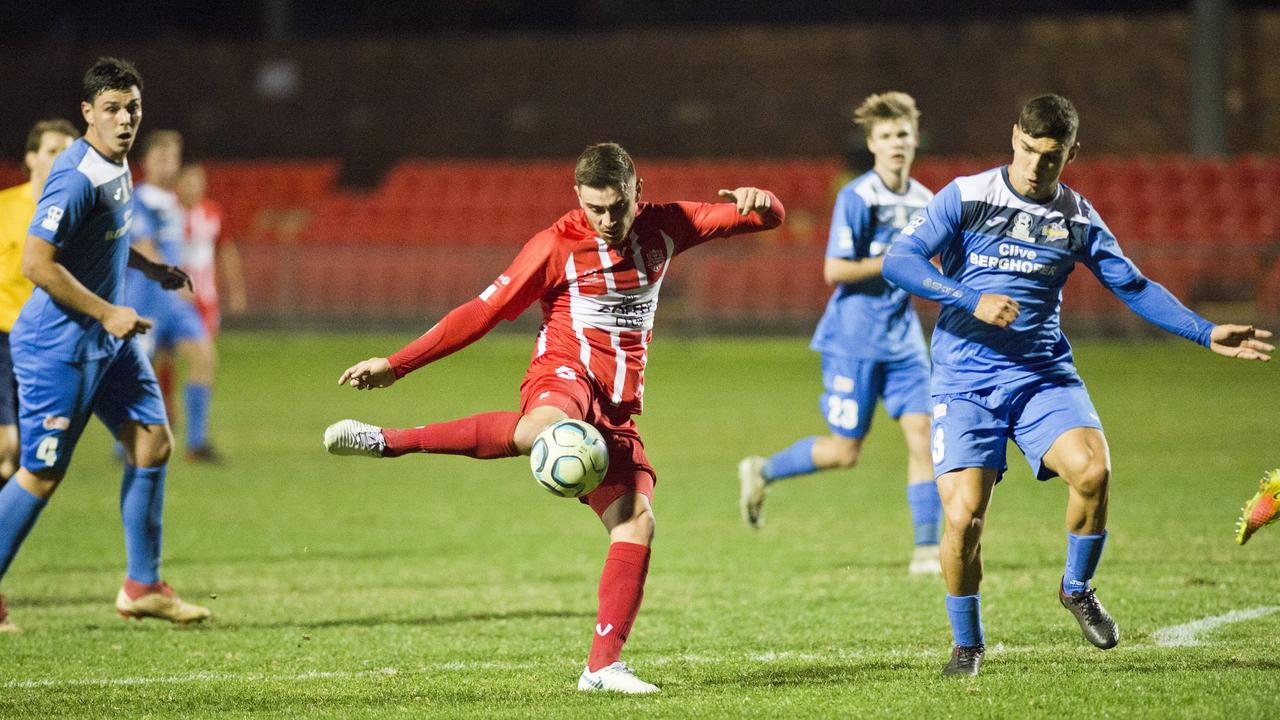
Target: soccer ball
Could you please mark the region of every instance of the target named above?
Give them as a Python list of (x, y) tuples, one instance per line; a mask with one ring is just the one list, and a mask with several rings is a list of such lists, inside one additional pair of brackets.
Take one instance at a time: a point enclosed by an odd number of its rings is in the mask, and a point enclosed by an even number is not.
[(591, 425), (575, 419), (564, 419), (549, 426), (540, 433), (533, 443), (530, 455), (531, 468), (535, 480), (549, 492), (562, 497), (580, 497), (594, 490), (601, 482), (608, 468), (609, 461), (607, 448), (601, 434)]

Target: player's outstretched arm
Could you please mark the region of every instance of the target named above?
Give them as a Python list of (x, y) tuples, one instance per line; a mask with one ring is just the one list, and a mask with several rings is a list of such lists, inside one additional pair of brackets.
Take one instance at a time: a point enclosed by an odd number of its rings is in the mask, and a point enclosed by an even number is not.
[(153, 261), (135, 247), (131, 247), (128, 262), (129, 266), (140, 271), (148, 278), (158, 283), (166, 290), (177, 290), (184, 287), (189, 291), (193, 291), (193, 284), (189, 275), (179, 267)]
[(1209, 348), (1215, 353), (1229, 357), (1248, 360), (1269, 361), (1271, 353), (1275, 350), (1275, 346), (1263, 340), (1272, 337), (1272, 332), (1247, 325), (1220, 324), (1215, 326), (1211, 332)]
[(374, 357), (357, 363), (343, 372), (339, 380), (339, 385), (349, 385), (358, 390), (364, 390), (389, 387), (398, 379), (393, 371), (387, 358)]
[(87, 288), (56, 259), (57, 248), (43, 238), (34, 235), (27, 237), (22, 260), (22, 272), (25, 277), (48, 293), (57, 302), (96, 320), (112, 335), (121, 339), (128, 339), (139, 333), (145, 333), (151, 326), (150, 322), (139, 317), (134, 309), (126, 306), (113, 305)]

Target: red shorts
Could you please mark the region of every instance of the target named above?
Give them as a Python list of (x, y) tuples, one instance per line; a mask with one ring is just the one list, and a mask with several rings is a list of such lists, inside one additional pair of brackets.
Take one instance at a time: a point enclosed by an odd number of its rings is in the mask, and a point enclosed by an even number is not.
[(646, 457), (643, 444), (631, 415), (614, 407), (592, 383), (575, 372), (562, 375), (549, 365), (545, 367), (531, 366), (521, 386), (521, 413), (526, 414), (535, 407), (549, 406), (559, 408), (570, 417), (592, 424), (603, 435), (609, 454), (609, 468), (600, 486), (579, 500), (593, 509), (598, 515), (602, 515), (609, 505), (625, 494), (642, 494), (651, 501), (657, 475)]
[(202, 320), (210, 339), (216, 338), (220, 328), (220, 311), (217, 301), (210, 302), (205, 300), (197, 299), (194, 304)]

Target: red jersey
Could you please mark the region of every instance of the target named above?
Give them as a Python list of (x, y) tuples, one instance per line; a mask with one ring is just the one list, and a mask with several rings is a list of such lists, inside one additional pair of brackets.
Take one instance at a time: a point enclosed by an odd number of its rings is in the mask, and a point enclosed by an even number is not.
[(498, 316), (513, 320), (536, 300), (541, 300), (543, 316), (531, 367), (547, 366), (562, 374), (584, 373), (610, 403), (631, 414), (640, 414), (644, 391), (644, 373), (659, 293), (674, 257), (710, 239), (774, 228), (781, 223), (784, 211), (780, 202), (770, 194), (771, 209), (764, 214), (739, 215), (733, 203), (640, 203), (629, 236), (619, 248), (613, 248), (597, 235), (581, 209), (575, 210), (529, 240), (512, 264), (479, 297)]
[(186, 225), (182, 256), (182, 266), (192, 278), (197, 303), (216, 307), (218, 300), (215, 269), (216, 246), (221, 230), (223, 215), (221, 208), (211, 200), (205, 199), (186, 211), (185, 216)]

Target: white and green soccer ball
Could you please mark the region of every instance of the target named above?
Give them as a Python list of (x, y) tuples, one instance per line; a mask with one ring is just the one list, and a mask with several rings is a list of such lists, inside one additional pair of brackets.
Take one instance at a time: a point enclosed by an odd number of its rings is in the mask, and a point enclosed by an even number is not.
[(550, 425), (537, 436), (531, 449), (530, 460), (533, 476), (541, 486), (553, 494), (563, 497), (580, 497), (594, 490), (600, 483), (607, 472), (609, 461), (607, 447), (600, 433), (591, 425), (575, 419), (564, 419)]

